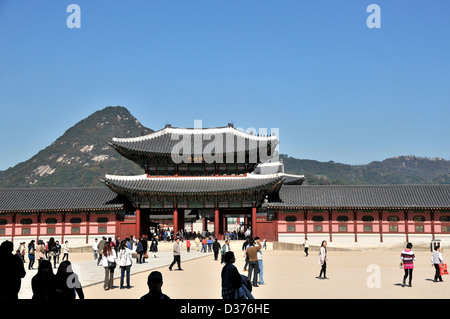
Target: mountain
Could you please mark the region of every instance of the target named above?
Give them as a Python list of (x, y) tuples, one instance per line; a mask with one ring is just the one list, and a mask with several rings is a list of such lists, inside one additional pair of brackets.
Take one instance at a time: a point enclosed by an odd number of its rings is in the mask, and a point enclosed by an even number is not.
[(280, 156), (285, 166), (285, 171), (294, 174), (305, 174), (305, 184), (314, 185), (329, 185), (333, 184), (348, 185), (371, 185), (394, 184), (450, 184), (450, 161), (440, 158), (427, 158), (412, 156), (400, 156), (386, 159), (382, 161), (375, 161), (365, 165), (351, 165), (331, 162), (320, 162), (313, 160), (291, 158), (287, 155)]
[(117, 106), (115, 107), (108, 107), (94, 113), (70, 128), (60, 137), (49, 146), (39, 152), (30, 159), (4, 171), (0, 171), (0, 187), (5, 188), (32, 187), (61, 187), (104, 186), (100, 179), (106, 174), (127, 174), (131, 175), (142, 174), (142, 169), (132, 162), (119, 155), (108, 143), (112, 137), (131, 137), (149, 134), (152, 130), (141, 125), (137, 119), (124, 107)]
[[(101, 180), (106, 174), (131, 175), (138, 175), (144, 173), (140, 167), (119, 155), (108, 143), (113, 137), (132, 137), (150, 134), (154, 130), (144, 127), (125, 107), (107, 107), (94, 113), (67, 130), (63, 135), (50, 145), (28, 160), (4, 171), (0, 171), (0, 188), (39, 187), (85, 187), (104, 186)], [(437, 158), (424, 158), (412, 156), (401, 156), (373, 162), (366, 165), (353, 165), (294, 158), (287, 155), (279, 156), (284, 164), (286, 173), (306, 175), (304, 184), (314, 185), (347, 184), (353, 185), (388, 184), (450, 184), (450, 161)]]

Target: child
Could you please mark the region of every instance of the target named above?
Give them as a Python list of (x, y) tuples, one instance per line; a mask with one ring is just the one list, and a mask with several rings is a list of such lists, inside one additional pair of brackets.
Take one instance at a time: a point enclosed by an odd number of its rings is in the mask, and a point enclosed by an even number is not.
[(191, 244), (189, 239), (188, 238), (186, 242), (187, 252), (191, 252), (190, 251)]

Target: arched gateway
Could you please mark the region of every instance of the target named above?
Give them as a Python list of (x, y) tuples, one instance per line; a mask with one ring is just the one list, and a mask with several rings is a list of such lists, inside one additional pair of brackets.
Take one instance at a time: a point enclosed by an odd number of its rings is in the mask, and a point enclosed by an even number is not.
[(254, 237), (258, 233), (256, 219), (258, 209), (267, 197), (278, 192), (283, 182), (288, 179), (292, 182), (301, 184), (303, 176), (284, 174), (276, 148), (279, 142), (276, 136), (258, 136), (237, 130), (230, 123), (227, 127), (215, 128), (175, 128), (168, 125), (163, 129), (148, 135), (132, 138), (113, 138), (110, 145), (122, 155), (138, 164), (144, 171), (144, 175), (134, 176), (122, 176), (106, 175), (102, 181), (115, 192), (128, 198), (135, 210), (135, 218), (128, 221), (131, 232), (139, 236), (148, 232), (151, 221), (162, 217), (172, 219), (174, 234), (185, 227), (186, 218), (201, 217), (214, 221), (214, 233), (217, 238), (222, 239), (226, 230), (226, 217), (245, 217)]

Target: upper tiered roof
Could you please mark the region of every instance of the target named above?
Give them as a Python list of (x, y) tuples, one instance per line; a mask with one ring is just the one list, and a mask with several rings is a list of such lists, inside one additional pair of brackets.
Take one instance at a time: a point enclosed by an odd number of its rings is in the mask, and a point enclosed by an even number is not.
[[(127, 153), (132, 153), (142, 155), (171, 155), (177, 144), (183, 141), (191, 146), (191, 156), (197, 156), (202, 155), (208, 148), (214, 145), (222, 146), (222, 153), (226, 154), (247, 152), (248, 153), (257, 152), (261, 147), (265, 147), (268, 143), (273, 151), (279, 142), (276, 136), (260, 136), (249, 134), (234, 128), (230, 123), (227, 127), (207, 128), (178, 128), (168, 125), (163, 129), (147, 135), (131, 138), (113, 138), (109, 144), (122, 154)], [(219, 152), (216, 148), (214, 151)]]

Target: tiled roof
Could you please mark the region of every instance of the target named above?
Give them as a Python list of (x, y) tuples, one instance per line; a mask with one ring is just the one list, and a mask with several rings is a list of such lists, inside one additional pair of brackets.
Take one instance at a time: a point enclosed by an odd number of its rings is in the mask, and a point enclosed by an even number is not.
[(0, 189), (0, 212), (39, 211), (84, 210), (98, 210), (121, 209), (125, 205), (118, 195), (106, 187), (100, 187), (98, 188), (38, 188)]
[(205, 152), (209, 151), (218, 153), (221, 150), (209, 150), (208, 147), (212, 148), (212, 146), (222, 144), (222, 153), (230, 153), (247, 151), (252, 152), (257, 151), (259, 147), (266, 147), (266, 143), (271, 142), (273, 149), (279, 142), (276, 136), (258, 136), (249, 134), (236, 129), (232, 127), (193, 129), (167, 127), (163, 129), (147, 135), (131, 138), (113, 138), (109, 144), (118, 150), (141, 154), (171, 154), (177, 149), (176, 145), (181, 146), (180, 142), (184, 141), (186, 146), (181, 151), (190, 155), (201, 155)]
[(283, 185), (280, 189), (278, 199), (273, 199), (268, 202), (263, 204), (263, 207), (310, 208), (410, 208), (450, 208), (450, 185), (402, 185), (370, 186), (331, 186)]
[(245, 190), (256, 190), (264, 188), (270, 188), (283, 181), (283, 177), (279, 174), (267, 175), (248, 174), (247, 176), (227, 176), (189, 177), (147, 177), (146, 175), (132, 176), (122, 176), (106, 175), (103, 181), (106, 185), (118, 192), (124, 191), (127, 192), (141, 192), (167, 194), (191, 194), (214, 193), (237, 192)]

